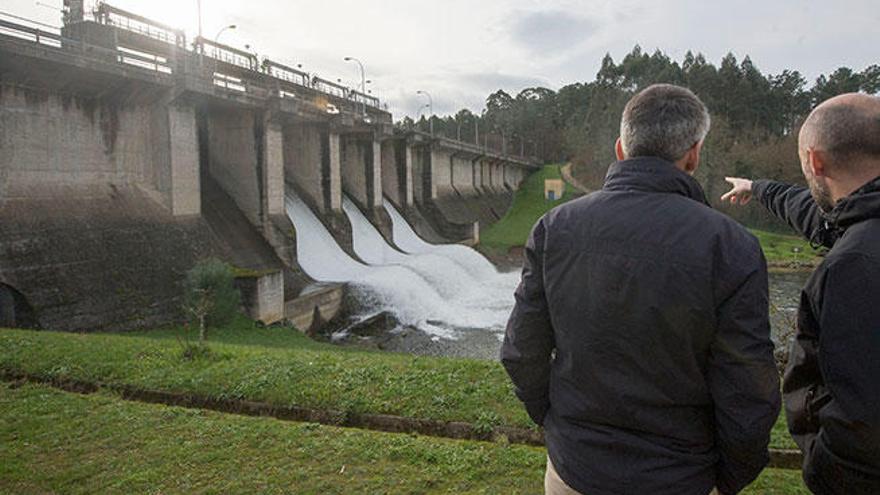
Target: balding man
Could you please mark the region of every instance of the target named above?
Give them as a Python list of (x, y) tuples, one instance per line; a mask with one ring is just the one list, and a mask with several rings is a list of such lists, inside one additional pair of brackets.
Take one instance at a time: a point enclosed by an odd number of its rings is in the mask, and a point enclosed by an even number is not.
[(805, 455), (803, 476), (808, 487), (817, 494), (880, 494), (880, 98), (859, 94), (847, 94), (830, 99), (816, 108), (803, 124), (799, 137), (799, 156), (809, 189), (770, 181), (727, 178), (735, 187), (721, 198), (745, 205), (753, 195), (765, 206), (815, 244), (832, 248), (812, 275), (802, 293), (797, 332), (783, 386), (789, 429)]

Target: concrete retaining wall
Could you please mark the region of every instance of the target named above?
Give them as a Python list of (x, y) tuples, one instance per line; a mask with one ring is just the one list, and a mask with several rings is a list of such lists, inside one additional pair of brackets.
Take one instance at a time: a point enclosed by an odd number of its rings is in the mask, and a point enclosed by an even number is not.
[(341, 160), (342, 189), (347, 194), (360, 206), (367, 209), (381, 206), (382, 196), (382, 150), (381, 144), (370, 136), (353, 135), (342, 137)]
[(368, 191), (367, 166), (372, 160), (372, 143), (356, 137), (343, 136), (341, 142), (341, 164), (342, 186), (343, 191), (357, 203), (363, 206), (368, 205)]
[(323, 324), (333, 319), (341, 311), (344, 294), (344, 286), (335, 284), (308, 290), (295, 299), (290, 300), (285, 303), (285, 318), (301, 331), (306, 332), (313, 332)]
[(430, 174), (431, 160), (429, 148), (423, 146), (410, 148), (413, 160), (413, 187), (414, 201), (417, 203), (425, 203), (431, 199), (431, 179)]
[(473, 195), (477, 192), (474, 186), (474, 179), (473, 162), (468, 158), (460, 155), (452, 157), (451, 169), (452, 177), (452, 184), (459, 193), (467, 195)]
[(37, 186), (84, 188), (99, 185), (139, 185), (155, 200), (177, 215), (199, 214), (198, 152), (193, 109), (162, 104), (125, 105), (115, 102), (58, 95), (3, 84), (0, 91), (0, 197), (17, 197)]
[(493, 190), (497, 193), (505, 192), (504, 169), (504, 165), (496, 162), (492, 164), (491, 171), (491, 182)]
[(312, 125), (302, 124), (285, 126), (283, 132), (283, 155), (285, 176), (287, 180), (294, 183), (299, 193), (304, 196), (306, 202), (322, 211), (326, 210), (329, 205), (325, 205), (323, 163), (324, 149), (328, 143), (322, 145), (322, 139), (327, 140), (326, 131), (323, 136), (320, 128)]
[(284, 140), (282, 127), (275, 123), (267, 123), (264, 128), (263, 161), (263, 172), (262, 176), (264, 195), (263, 211), (268, 215), (285, 215), (284, 201), (285, 189), (285, 177), (283, 152), (284, 148)]
[(282, 320), (285, 316), (284, 285), (284, 277), (281, 271), (260, 276), (236, 279), (236, 283), (242, 295), (242, 299), (250, 317), (265, 324), (271, 324)]
[(233, 199), (253, 225), (262, 225), (262, 200), (260, 188), (262, 180), (259, 176), (257, 157), (256, 125), (254, 113), (242, 110), (223, 110), (215, 109), (207, 114), (207, 127), (209, 147), (208, 165), (210, 174)]
[(452, 190), (452, 173), (451, 154), (446, 151), (434, 148), (431, 152), (431, 165), (432, 189), (432, 197), (436, 198), (439, 195), (449, 194)]
[(0, 283), (6, 283), (22, 294), (33, 308), (41, 327), (56, 330), (120, 330), (159, 326), (181, 318), (182, 284), (186, 273), (198, 259), (210, 256), (224, 257), (205, 221), (198, 217), (175, 218), (137, 186), (92, 186), (88, 191), (42, 186), (29, 197), (0, 201), (0, 224), (4, 233), (0, 238)]

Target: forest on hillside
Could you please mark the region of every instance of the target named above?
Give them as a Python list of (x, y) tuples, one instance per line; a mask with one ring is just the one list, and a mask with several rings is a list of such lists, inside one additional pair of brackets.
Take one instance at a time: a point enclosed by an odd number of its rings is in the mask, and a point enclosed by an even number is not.
[[(835, 95), (857, 91), (873, 94), (880, 92), (880, 65), (872, 65), (859, 71), (844, 66), (811, 82), (796, 70), (785, 70), (775, 75), (762, 73), (748, 56), (739, 61), (733, 54), (726, 55), (717, 67), (700, 54), (687, 53), (680, 63), (658, 50), (649, 55), (636, 45), (618, 64), (606, 54), (594, 81), (570, 84), (556, 91), (541, 87), (528, 88), (513, 96), (501, 90), (488, 96), (485, 108), (479, 116), (466, 109), (445, 117), (432, 116), (434, 133), (471, 142), (478, 140), (499, 150), (503, 144), (508, 151), (537, 156), (545, 162), (572, 161), (576, 178), (592, 187), (600, 187), (608, 165), (614, 161), (613, 144), (618, 135), (620, 118), (625, 103), (636, 92), (653, 83), (673, 83), (691, 88), (708, 106), (713, 120), (704, 148), (701, 167), (697, 175), (711, 200), (716, 203), (727, 186), (722, 177), (728, 175), (772, 178), (794, 182), (803, 182), (797, 160), (797, 132), (802, 121), (814, 106)], [(781, 228), (761, 208), (728, 210), (746, 224), (758, 227)], [(417, 123), (406, 117), (399, 125), (428, 131), (432, 123), (423, 116)]]

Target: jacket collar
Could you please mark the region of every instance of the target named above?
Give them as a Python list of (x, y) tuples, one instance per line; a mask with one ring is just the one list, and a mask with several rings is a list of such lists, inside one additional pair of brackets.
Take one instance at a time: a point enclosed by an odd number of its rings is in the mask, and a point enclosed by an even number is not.
[(840, 200), (830, 212), (826, 216), (832, 226), (840, 229), (844, 229), (856, 223), (873, 218), (880, 218), (880, 177), (873, 179), (848, 196)]
[(609, 168), (607, 172), (603, 189), (611, 191), (628, 191), (651, 192), (679, 194), (709, 206), (704, 192), (699, 183), (691, 176), (677, 168), (674, 164), (661, 158), (651, 157), (637, 157), (613, 163)]

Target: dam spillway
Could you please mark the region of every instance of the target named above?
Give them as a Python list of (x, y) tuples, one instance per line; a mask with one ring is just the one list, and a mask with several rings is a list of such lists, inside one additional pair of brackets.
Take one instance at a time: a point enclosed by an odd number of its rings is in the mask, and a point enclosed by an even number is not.
[[(407, 271), (432, 289), (437, 299), (422, 314), (452, 327), (487, 323), (481, 311), (456, 319), (430, 308), (461, 294), (487, 298), (493, 309), (496, 273), (488, 262), (462, 246), (364, 246), (358, 233), (360, 257), (338, 253), (336, 262), (310, 267), (311, 278), (301, 267), (284, 196), (290, 184), (323, 222), (347, 227), (341, 199), (345, 191), (389, 240), (392, 224), (381, 202), (388, 197), (434, 243), (473, 240), (498, 217), (496, 203), (506, 205), (523, 179), (538, 167), (537, 160), (486, 140), (481, 144), (394, 126), (394, 118), (376, 97), (238, 48), (202, 39), (188, 40), (183, 32), (103, 2), (93, 14), (65, 19), (64, 25), (49, 29), (20, 17), (0, 19), (0, 124), (5, 138), (0, 141), (0, 267), (0, 314), (22, 314), (6, 321), (65, 331), (129, 330), (171, 324), (181, 319), (180, 294), (185, 275), (200, 259), (217, 258), (235, 267), (247, 315), (266, 324), (293, 322), (301, 330), (334, 317), (337, 292), (307, 293), (315, 280), (351, 281), (354, 275), (371, 278), (380, 267)], [(331, 228), (346, 250), (353, 253), (352, 233)], [(453, 273), (452, 259), (466, 274), (438, 279), (439, 274)]]
[(392, 219), (395, 244), (400, 242), (400, 251), (389, 244), (350, 199), (343, 198), (343, 208), (352, 226), (354, 251), (361, 260), (354, 259), (344, 251), (314, 213), (295, 193), (288, 191), (286, 198), (287, 212), (297, 231), (297, 258), (304, 271), (317, 281), (348, 283), (364, 308), (365, 315), (386, 312), (394, 316), (401, 325), (416, 328), (434, 337), (457, 339), (463, 332), (486, 331), (501, 336), (514, 301), (513, 294), (519, 276), (515, 273), (500, 273), (474, 249), (458, 245), (432, 245), (420, 239), (390, 202), (384, 205)]

